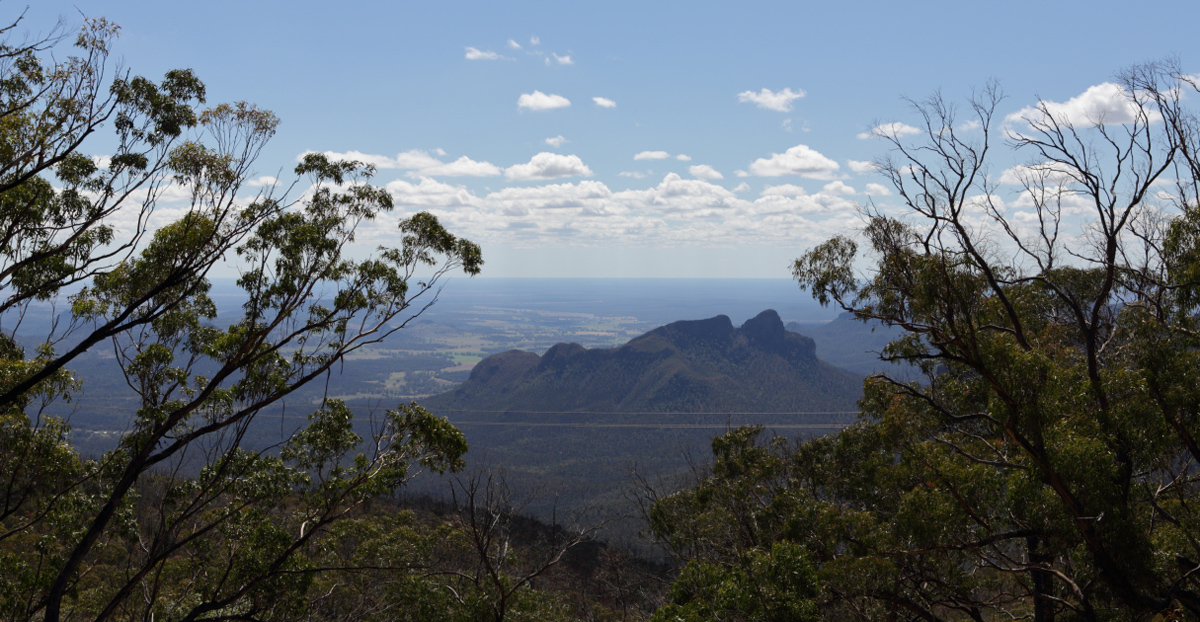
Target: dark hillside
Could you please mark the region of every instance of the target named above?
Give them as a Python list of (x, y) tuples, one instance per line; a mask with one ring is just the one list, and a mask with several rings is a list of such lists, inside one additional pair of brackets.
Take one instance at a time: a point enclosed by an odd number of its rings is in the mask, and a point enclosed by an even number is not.
[[(541, 500), (527, 508), (538, 515), (548, 515), (556, 504), (559, 511), (591, 508), (620, 513), (626, 510), (622, 491), (630, 486), (630, 468), (671, 478), (687, 470), (689, 458), (709, 455), (711, 439), (734, 425), (759, 424), (783, 436), (804, 437), (829, 433), (855, 420), (863, 378), (817, 359), (813, 340), (785, 329), (776, 311), (765, 311), (736, 328), (725, 315), (703, 320), (675, 322), (650, 331), (617, 348), (585, 348), (577, 344), (559, 344), (539, 355), (514, 350), (484, 358), (459, 388), (419, 401), (433, 412), (447, 417), (466, 434), (470, 449), (468, 460), (501, 468), (515, 488), (542, 491)], [(433, 492), (440, 484), (425, 482)]]
[(861, 389), (862, 378), (816, 359), (814, 340), (786, 330), (776, 312), (768, 309), (736, 329), (725, 315), (704, 320), (675, 322), (649, 332), (615, 349), (588, 349), (576, 344), (557, 344), (541, 356), (513, 350), (483, 359), (466, 382), (452, 391), (421, 400), (428, 409), (449, 414), (466, 411), (525, 411), (570, 413), (780, 413), (852, 411)]

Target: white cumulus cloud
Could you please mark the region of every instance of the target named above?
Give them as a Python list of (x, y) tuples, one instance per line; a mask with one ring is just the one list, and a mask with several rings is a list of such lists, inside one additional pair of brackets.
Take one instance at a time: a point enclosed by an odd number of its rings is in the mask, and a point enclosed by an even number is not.
[(806, 93), (799, 89), (792, 91), (789, 87), (777, 92), (764, 88), (760, 92), (746, 91), (738, 94), (739, 101), (745, 103), (754, 103), (760, 108), (781, 112), (788, 112), (792, 110), (794, 100), (805, 97)]
[(602, 182), (586, 180), (578, 183), (568, 183), (521, 187), (510, 187), (488, 194), (486, 199), (510, 214), (526, 214), (533, 210), (556, 210), (591, 207), (591, 209), (611, 212), (617, 210), (603, 206), (613, 195), (612, 191)]
[(613, 108), (617, 106), (616, 102), (614, 100), (603, 97), (596, 96), (592, 98), (595, 104), (598, 106), (606, 108)]
[(493, 51), (486, 51), (480, 50), (474, 47), (465, 47), (465, 58), (468, 60), (498, 60), (504, 57)]
[(519, 95), (518, 104), (518, 108), (533, 110), (537, 111), (561, 108), (570, 106), (570, 101), (566, 98), (560, 95), (554, 94), (547, 94), (535, 89), (532, 93)]
[[(1039, 123), (1044, 122), (1047, 114), (1060, 124), (1067, 124), (1082, 127), (1104, 124), (1121, 124), (1133, 122), (1137, 117), (1140, 108), (1126, 89), (1116, 83), (1103, 83), (1088, 88), (1083, 93), (1072, 98), (1065, 102), (1041, 101), (1037, 106), (1030, 106), (1005, 116), (1008, 122), (1028, 122)], [(1155, 112), (1150, 120), (1157, 120), (1160, 116)]]
[(701, 179), (712, 180), (723, 179), (723, 175), (710, 166), (702, 164), (700, 165), (694, 165), (689, 167), (689, 173), (694, 177)]
[(878, 125), (867, 132), (858, 133), (857, 138), (862, 139), (867, 139), (879, 137), (899, 138), (905, 136), (917, 134), (922, 131), (918, 128), (899, 122), (892, 122)]
[(507, 42), (507, 45), (512, 49), (518, 50), (522, 49), (522, 46), (514, 40), (510, 38)]
[[(491, 176), (501, 174), (501, 168), (487, 162), (475, 161), (464, 155), (452, 162), (444, 162), (422, 150), (415, 149), (400, 153), (393, 157), (375, 154), (368, 154), (357, 151), (341, 152), (325, 151), (324, 155), (333, 161), (356, 161), (372, 165), (379, 169), (407, 169), (413, 171), (407, 174), (412, 177), (457, 176)], [(296, 158), (299, 160), (312, 151), (306, 151)], [(442, 155), (446, 152), (438, 150)]]
[(439, 182), (429, 178), (422, 178), (416, 184), (401, 180), (391, 181), (384, 186), (393, 197), (397, 205), (401, 207), (424, 208), (453, 208), (474, 206), (479, 203), (478, 198), (465, 188)]
[(675, 156), (675, 158), (680, 161), (690, 161), (693, 159), (689, 156), (684, 154), (679, 154)]
[[(397, 158), (374, 154), (368, 154), (355, 150), (347, 152), (340, 152), (326, 151), (321, 154), (334, 161), (355, 161), (373, 166), (378, 169), (411, 168), (419, 168), (415, 166), (401, 166)], [(318, 152), (307, 150), (296, 157), (297, 161), (301, 161), (306, 155)], [(439, 162), (426, 154), (427, 161)], [(403, 157), (407, 154), (399, 154), (398, 159)]]
[(748, 166), (748, 173), (743, 172), (741, 176), (751, 175), (769, 177), (795, 175), (815, 179), (831, 179), (839, 167), (838, 163), (803, 144), (789, 148), (784, 154), (774, 153), (768, 158), (757, 159)]
[(701, 179), (684, 179), (675, 173), (668, 173), (658, 186), (645, 190), (632, 190), (619, 193), (618, 197), (640, 211), (649, 211), (672, 215), (685, 215), (693, 217), (718, 217), (729, 214), (738, 208), (740, 201), (730, 190)]
[(830, 182), (823, 187), (823, 192), (838, 195), (852, 195), (857, 193), (855, 189), (839, 180)]
[(1072, 182), (1071, 170), (1064, 165), (1050, 161), (1025, 165), (1017, 165), (1002, 172), (997, 183), (1015, 185), (1058, 185)]
[[(854, 203), (834, 193), (824, 191), (814, 194), (807, 194), (803, 189), (793, 185), (788, 184), (779, 186), (769, 186), (762, 192), (760, 197), (754, 201), (752, 214), (764, 224), (760, 228), (760, 234), (771, 235), (775, 233), (765, 230), (771, 227), (791, 227), (787, 219), (796, 218), (797, 214), (812, 215), (852, 214), (856, 207)], [(806, 225), (811, 227), (813, 222)]]
[[(369, 246), (394, 242), (396, 222), (414, 210), (431, 210), (454, 232), (485, 244), (504, 243), (530, 248), (542, 246), (636, 244), (668, 247), (742, 244), (813, 245), (857, 223), (857, 206), (850, 198), (824, 191), (809, 195), (796, 186), (777, 186), (758, 197), (746, 182), (731, 190), (707, 179), (685, 178), (674, 172), (660, 176), (662, 183), (637, 183), (651, 187), (614, 190), (594, 179), (535, 181), (564, 175), (592, 173), (577, 157), (539, 154), (526, 163), (511, 168), (509, 176), (521, 182), (501, 183), (498, 189), (481, 192), (426, 176), (398, 179), (385, 184), (397, 203), (397, 209), (361, 226), (358, 242)], [(420, 166), (425, 169), (465, 165), (435, 150), (414, 150), (388, 157), (354, 152), (340, 155), (373, 160), (393, 168)], [(191, 196), (190, 190), (177, 184), (168, 184), (161, 189), (163, 202), (150, 225), (159, 227), (183, 216)], [(626, 177), (643, 177), (651, 171), (630, 171)]]
[(508, 179), (516, 181), (544, 180), (575, 176), (590, 176), (594, 173), (575, 155), (563, 155), (547, 152), (542, 152), (533, 156), (529, 163), (513, 165), (505, 170), (505, 174)]
[(545, 139), (544, 142), (549, 145), (556, 148), (561, 147), (564, 143), (569, 142), (566, 138), (560, 135), (554, 137)]
[(552, 53), (551, 55), (554, 59), (559, 65), (573, 65), (574, 63), (570, 55), (560, 56), (558, 54)]
[(869, 161), (862, 161), (850, 159), (846, 161), (851, 170), (856, 173), (867, 173), (876, 171), (877, 168), (873, 162)]
[(407, 174), (411, 177), (461, 176), (471, 176), (478, 177), (498, 175), (501, 171), (499, 167), (487, 162), (476, 162), (466, 156), (462, 156), (451, 162), (428, 166)]
[(802, 187), (792, 184), (782, 184), (773, 186), (766, 186), (760, 194), (762, 196), (799, 196), (806, 195), (807, 191)]
[(670, 157), (670, 154), (664, 151), (643, 151), (634, 155), (634, 160), (652, 160), (665, 159)]
[(876, 183), (868, 183), (865, 188), (866, 194), (874, 196), (890, 196), (892, 193), (891, 189), (883, 185)]

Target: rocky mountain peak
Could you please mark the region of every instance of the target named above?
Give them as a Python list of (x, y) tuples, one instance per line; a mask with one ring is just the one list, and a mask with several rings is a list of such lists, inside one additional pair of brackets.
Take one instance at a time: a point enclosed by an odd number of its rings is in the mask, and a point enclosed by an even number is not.
[(750, 342), (756, 344), (769, 344), (783, 341), (786, 337), (787, 332), (781, 319), (777, 312), (771, 308), (744, 322), (739, 331), (747, 337)]

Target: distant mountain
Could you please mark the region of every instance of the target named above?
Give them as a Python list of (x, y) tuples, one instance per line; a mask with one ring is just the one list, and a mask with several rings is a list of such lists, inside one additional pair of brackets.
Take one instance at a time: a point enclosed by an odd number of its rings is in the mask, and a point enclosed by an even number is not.
[(705, 320), (675, 322), (651, 331), (615, 349), (588, 349), (576, 344), (557, 344), (542, 355), (514, 350), (490, 356), (477, 364), (466, 382), (450, 392), (420, 400), (431, 411), (488, 411), (698, 413), (853, 411), (862, 386), (862, 377), (818, 360), (813, 339), (786, 330), (776, 311), (767, 310), (736, 328), (725, 314)]
[(815, 353), (820, 359), (840, 368), (865, 376), (877, 372), (886, 372), (896, 377), (907, 377), (913, 373), (908, 367), (880, 360), (880, 353), (888, 343), (900, 337), (904, 333), (901, 329), (887, 326), (878, 320), (864, 322), (856, 319), (852, 313), (843, 313), (834, 320), (824, 323), (806, 323), (790, 322), (785, 326), (788, 330), (812, 338), (815, 343)]

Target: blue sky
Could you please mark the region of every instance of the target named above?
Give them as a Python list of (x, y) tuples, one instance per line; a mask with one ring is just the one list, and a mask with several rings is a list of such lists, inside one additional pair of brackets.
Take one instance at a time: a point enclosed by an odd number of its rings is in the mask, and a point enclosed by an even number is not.
[[(297, 157), (308, 150), (352, 155), (378, 164), (376, 182), (391, 189), (403, 214), (426, 208), (484, 248), (485, 276), (694, 277), (786, 278), (788, 263), (807, 248), (858, 223), (855, 206), (871, 199), (884, 206), (895, 200), (865, 164), (886, 151), (881, 140), (858, 138), (881, 121), (914, 122), (901, 96), (922, 98), (937, 90), (958, 100), (989, 79), (998, 79), (1008, 96), (998, 113), (1010, 115), (1042, 99), (1086, 106), (1118, 69), (1134, 63), (1178, 55), (1185, 69), (1198, 65), (1193, 33), (1200, 9), (1195, 2), (1120, 3), (1112, 2), (704, 2), (337, 2), (44, 0), (26, 10), (26, 27), (43, 32), (59, 18), (74, 26), (82, 15), (106, 17), (123, 27), (116, 53), (134, 73), (157, 77), (170, 68), (192, 67), (208, 85), (210, 102), (247, 100), (278, 113), (283, 124), (258, 163), (258, 174), (287, 180)], [(387, 243), (394, 222), (384, 219), (364, 234), (365, 241)], [(13, 17), (22, 5), (6, 4), (2, 12)], [(1017, 153), (993, 171), (1023, 160)]]

